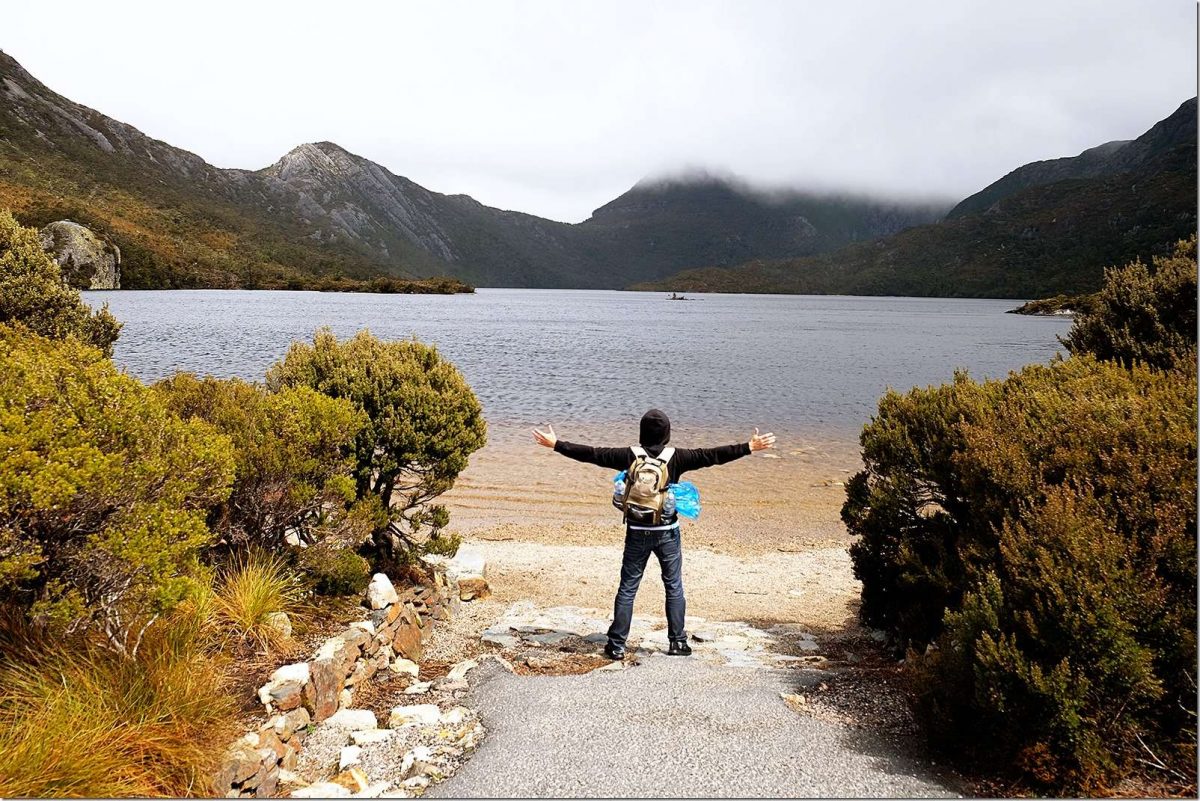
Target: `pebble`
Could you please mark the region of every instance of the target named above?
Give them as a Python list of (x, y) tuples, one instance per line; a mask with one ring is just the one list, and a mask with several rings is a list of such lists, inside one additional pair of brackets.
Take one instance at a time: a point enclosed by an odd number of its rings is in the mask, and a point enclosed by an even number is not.
[(395, 729), (407, 726), (420, 725), (436, 725), (440, 718), (441, 712), (435, 704), (417, 704), (419, 705), (399, 706), (392, 709), (389, 718), (389, 728)]
[(352, 766), (361, 763), (362, 746), (356, 744), (342, 747), (339, 757), (339, 771), (343, 771)]
[(393, 738), (396, 733), (390, 729), (371, 729), (351, 732), (351, 741), (358, 746), (367, 746), (385, 742)]

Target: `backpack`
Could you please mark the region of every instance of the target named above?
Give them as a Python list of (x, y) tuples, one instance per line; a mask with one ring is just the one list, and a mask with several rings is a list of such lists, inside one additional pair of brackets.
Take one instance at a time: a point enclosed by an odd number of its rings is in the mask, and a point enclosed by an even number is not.
[(664, 448), (658, 457), (650, 456), (642, 447), (634, 446), (632, 450), (636, 458), (627, 472), (624, 494), (620, 505), (627, 523), (654, 526), (665, 524), (663, 508), (670, 482), (668, 464), (674, 453), (674, 448)]

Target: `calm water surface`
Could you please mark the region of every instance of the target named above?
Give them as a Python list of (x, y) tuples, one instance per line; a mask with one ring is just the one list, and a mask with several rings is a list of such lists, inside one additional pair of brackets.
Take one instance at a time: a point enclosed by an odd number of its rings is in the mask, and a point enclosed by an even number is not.
[(628, 420), (653, 404), (667, 410), (680, 425), (700, 429), (739, 429), (757, 424), (781, 431), (821, 431), (837, 437), (853, 436), (874, 411), (878, 397), (888, 386), (900, 389), (945, 382), (956, 368), (967, 368), (974, 377), (1001, 377), (1027, 363), (1048, 360), (1060, 349), (1055, 336), (1066, 332), (1070, 320), (1004, 314), (1016, 301), (809, 296), (703, 295), (690, 302), (670, 302), (660, 294), (595, 291), (483, 289), (474, 295), (433, 296), (261, 291), (141, 291), (84, 293), (91, 304), (106, 302), (125, 325), (115, 350), (115, 360), (133, 374), (151, 382), (179, 370), (257, 380), (294, 340), (308, 340), (320, 325), (343, 337), (365, 327), (383, 338), (417, 337), (435, 345), (461, 368), (483, 403), (489, 423), (502, 429), (548, 421), (590, 427)]

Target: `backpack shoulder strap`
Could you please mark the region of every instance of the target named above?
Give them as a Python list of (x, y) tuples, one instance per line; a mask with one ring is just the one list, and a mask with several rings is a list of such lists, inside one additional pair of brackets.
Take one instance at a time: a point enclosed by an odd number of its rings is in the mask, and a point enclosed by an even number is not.
[(631, 450), (636, 458), (646, 458), (648, 455), (644, 449), (639, 446), (631, 446)]
[(665, 447), (658, 457), (663, 463), (668, 463), (675, 453), (675, 449), (672, 447)]

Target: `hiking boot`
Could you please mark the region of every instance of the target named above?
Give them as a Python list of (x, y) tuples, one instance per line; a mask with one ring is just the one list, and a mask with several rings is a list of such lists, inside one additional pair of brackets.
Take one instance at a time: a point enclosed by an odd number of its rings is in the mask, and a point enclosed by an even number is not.
[(626, 654), (625, 649), (624, 648), (614, 647), (611, 643), (604, 646), (604, 652), (605, 656), (614, 661), (623, 660)]
[(685, 640), (679, 640), (677, 641), (671, 641), (669, 645), (668, 656), (688, 656), (692, 654), (692, 650)]

